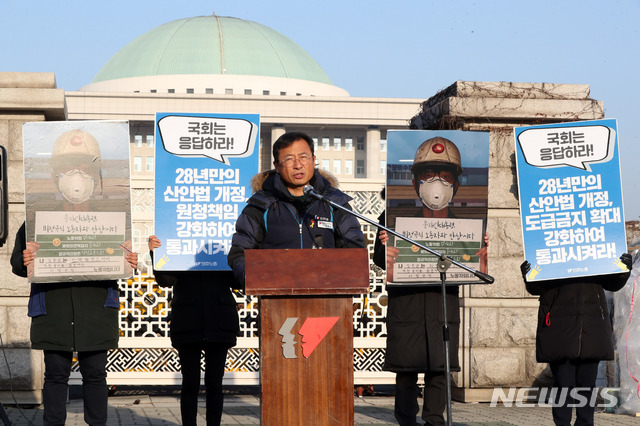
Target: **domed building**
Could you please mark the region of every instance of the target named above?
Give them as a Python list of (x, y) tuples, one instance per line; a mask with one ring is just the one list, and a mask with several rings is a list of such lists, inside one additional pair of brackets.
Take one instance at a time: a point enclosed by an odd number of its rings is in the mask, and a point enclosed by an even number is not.
[(344, 185), (357, 180), (359, 191), (370, 185), (377, 192), (384, 183), (387, 129), (402, 129), (419, 108), (421, 100), (388, 98), (351, 98), (346, 90), (333, 85), (321, 66), (301, 47), (281, 33), (258, 23), (237, 18), (212, 15), (180, 19), (159, 26), (133, 40), (117, 52), (100, 70), (91, 83), (74, 92), (66, 92), (69, 120), (127, 119), (131, 124), (133, 173), (136, 178), (153, 179), (153, 133), (155, 112), (212, 113), (247, 113), (260, 115), (261, 129), (261, 168), (271, 168), (271, 143), (288, 130), (303, 130), (316, 140), (318, 167), (332, 171)]
[(345, 90), (335, 87), (320, 65), (303, 49), (287, 37), (272, 29), (258, 23), (231, 17), (221, 17), (214, 15), (175, 20), (160, 26), (140, 36), (125, 46), (110, 59), (98, 73), (92, 83), (80, 89), (84, 91), (118, 91), (133, 92), (278, 95), (316, 96), (349, 96)]

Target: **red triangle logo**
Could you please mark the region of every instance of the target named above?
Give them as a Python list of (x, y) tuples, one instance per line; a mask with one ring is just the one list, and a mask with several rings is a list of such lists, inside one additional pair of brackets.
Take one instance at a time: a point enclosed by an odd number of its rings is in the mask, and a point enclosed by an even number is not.
[(339, 317), (318, 317), (314, 318), (307, 318), (300, 328), (298, 332), (302, 337), (302, 352), (304, 357), (308, 358), (318, 345), (324, 338), (339, 319)]

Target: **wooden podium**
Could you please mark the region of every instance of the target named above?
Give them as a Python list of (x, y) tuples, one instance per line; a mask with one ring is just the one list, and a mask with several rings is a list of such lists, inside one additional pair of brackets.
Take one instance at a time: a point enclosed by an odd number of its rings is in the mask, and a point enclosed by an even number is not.
[(303, 425), (354, 425), (353, 344), (353, 304), (351, 295), (369, 292), (369, 268), (367, 249), (263, 249), (245, 251), (245, 290), (247, 294), (260, 296), (260, 356), (261, 424), (266, 426)]

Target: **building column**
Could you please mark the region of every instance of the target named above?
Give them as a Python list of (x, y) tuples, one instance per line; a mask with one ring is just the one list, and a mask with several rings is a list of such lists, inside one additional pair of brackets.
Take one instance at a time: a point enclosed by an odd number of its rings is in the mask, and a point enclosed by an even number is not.
[(0, 320), (4, 353), (11, 367), (11, 379), (7, 373), (3, 360), (0, 369), (0, 403), (13, 404), (16, 400), (20, 404), (38, 404), (42, 402), (41, 392), (43, 387), (44, 367), (42, 351), (30, 349), (30, 327), (31, 321), (27, 315), (27, 307), (30, 287), (26, 279), (8, 273), (11, 251), (14, 246), (16, 233), (25, 219), (23, 159), (23, 122), (63, 121), (67, 119), (65, 93), (63, 89), (57, 89), (54, 73), (34, 73), (0, 72), (1, 87), (0, 92), (0, 144), (7, 149), (7, 170), (2, 170), (4, 178), (9, 178), (8, 194), (4, 194), (8, 199), (8, 238), (5, 246), (0, 253), (3, 274), (2, 293), (0, 297)]
[(380, 169), (380, 160), (381, 156), (380, 147), (381, 133), (378, 126), (371, 126), (367, 129), (366, 138), (366, 179), (376, 179), (381, 178)]
[(286, 128), (281, 124), (274, 124), (271, 129), (271, 139), (269, 145), (265, 144), (265, 149), (262, 155), (262, 161), (263, 165), (262, 170), (268, 170), (273, 168), (273, 160), (272, 155), (273, 149), (273, 145), (277, 139), (281, 136), (286, 133)]

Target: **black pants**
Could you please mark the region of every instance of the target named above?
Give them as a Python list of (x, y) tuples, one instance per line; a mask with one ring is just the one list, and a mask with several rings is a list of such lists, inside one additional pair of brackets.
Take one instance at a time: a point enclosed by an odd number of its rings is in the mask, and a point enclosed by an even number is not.
[[(107, 424), (108, 391), (106, 377), (107, 350), (103, 351), (78, 352), (79, 365), (82, 376), (82, 385), (84, 409), (84, 421), (91, 426), (102, 426)], [(45, 378), (43, 390), (43, 399), (44, 411), (43, 418), (45, 426), (53, 426), (64, 425), (66, 420), (66, 407), (68, 392), (68, 384), (72, 363), (72, 352), (62, 351), (52, 351), (44, 350)]]
[(204, 350), (205, 358), (206, 420), (207, 426), (220, 425), (223, 409), (222, 381), (224, 372), (228, 346), (214, 343), (203, 343), (177, 347), (180, 360), (182, 375), (182, 387), (180, 399), (181, 418), (184, 426), (196, 426), (198, 395), (200, 387), (201, 370), (200, 366), (201, 354)]
[[(419, 412), (419, 406), (418, 401), (419, 389), (417, 383), (418, 373), (412, 372), (400, 372), (396, 374), (396, 385), (395, 404), (394, 415), (400, 426), (416, 425), (416, 416)], [(425, 387), (424, 389), (422, 419), (429, 425), (445, 425), (443, 413), (447, 407), (446, 382), (446, 377), (444, 372), (426, 372), (424, 376)]]
[(591, 406), (591, 400), (592, 392), (596, 382), (599, 361), (574, 361), (566, 360), (564, 361), (550, 363), (550, 367), (553, 375), (557, 396), (561, 396), (565, 391), (567, 395), (561, 406), (555, 406), (558, 401), (554, 401), (552, 412), (554, 423), (559, 426), (571, 426), (572, 408), (568, 404), (575, 404), (577, 401), (570, 397), (570, 391), (574, 388), (588, 388), (588, 390), (582, 390), (577, 392), (588, 401), (586, 405), (581, 407), (576, 407), (576, 417), (575, 426), (594, 425), (594, 416), (595, 406)]

